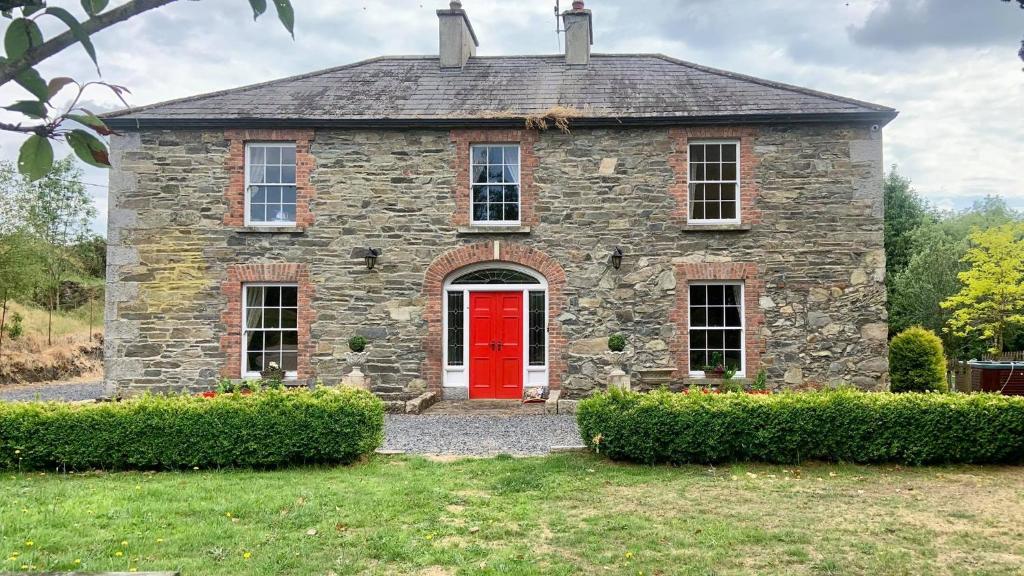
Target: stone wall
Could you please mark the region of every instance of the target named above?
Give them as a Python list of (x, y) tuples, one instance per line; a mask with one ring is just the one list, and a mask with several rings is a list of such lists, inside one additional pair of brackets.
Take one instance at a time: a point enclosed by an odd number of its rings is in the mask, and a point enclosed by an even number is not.
[[(310, 175), (312, 224), (302, 230), (270, 234), (225, 224), (231, 143), (224, 131), (143, 131), (112, 137), (106, 354), (108, 386), (131, 391), (207, 387), (232, 370), (220, 341), (228, 330), (221, 317), (229, 303), (221, 288), (231, 265), (269, 263), (304, 264), (313, 288), (310, 374), (332, 384), (346, 371), (347, 338), (360, 333), (372, 341), (364, 371), (379, 385), (412, 388), (426, 386), (429, 299), (441, 296), (423, 293), (425, 271), (434, 260), (457, 248), (494, 241), (539, 252), (559, 264), (565, 275), (562, 310), (553, 319), (564, 342), (562, 397), (578, 397), (604, 385), (608, 366), (603, 354), (608, 333), (621, 332), (629, 337), (632, 369), (675, 367), (681, 360), (678, 306), (685, 306), (683, 267), (703, 263), (741, 262), (759, 274), (760, 362), (773, 385), (792, 387), (852, 383), (867, 390), (887, 387), (881, 137), (866, 126), (801, 125), (745, 128), (744, 150), (753, 150), (757, 221), (746, 230), (698, 231), (687, 225), (678, 204), (679, 136), (670, 129), (574, 129), (570, 135), (552, 131), (535, 134), (532, 219), (529, 234), (470, 234), (456, 225), (456, 137), (445, 130), (317, 130), (309, 148), (316, 163)], [(368, 246), (383, 250), (375, 270), (367, 270), (359, 253)], [(609, 254), (616, 245), (626, 251), (621, 270), (609, 266)]]

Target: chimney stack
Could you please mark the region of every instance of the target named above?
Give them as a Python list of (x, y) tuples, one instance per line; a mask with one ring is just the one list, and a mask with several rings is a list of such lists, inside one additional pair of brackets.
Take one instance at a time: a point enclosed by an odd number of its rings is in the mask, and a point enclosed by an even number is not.
[(590, 56), (590, 48), (593, 42), (591, 11), (584, 8), (584, 1), (577, 0), (572, 3), (572, 9), (562, 13), (565, 33), (565, 52), (567, 65), (585, 66), (589, 64)]
[(470, 57), (475, 56), (476, 48), (479, 44), (468, 17), (459, 0), (452, 0), (448, 10), (437, 10), (440, 26), (439, 43), (440, 47), (439, 51), (441, 68), (462, 68)]

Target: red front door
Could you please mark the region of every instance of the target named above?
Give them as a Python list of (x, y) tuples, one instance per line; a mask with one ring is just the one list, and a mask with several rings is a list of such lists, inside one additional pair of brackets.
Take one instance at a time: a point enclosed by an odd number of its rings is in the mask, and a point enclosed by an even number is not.
[(523, 359), (522, 341), (523, 325), (523, 298), (521, 292), (470, 292), (470, 353), (469, 374), (471, 399), (488, 398), (518, 399), (522, 397)]

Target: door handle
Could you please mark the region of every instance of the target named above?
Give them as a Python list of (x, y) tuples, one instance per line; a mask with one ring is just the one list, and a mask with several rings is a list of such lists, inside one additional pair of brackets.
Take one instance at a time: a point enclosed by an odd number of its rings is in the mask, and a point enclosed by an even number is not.
[(503, 344), (504, 343), (499, 341), (498, 343), (497, 341), (497, 349), (499, 352), (502, 348)]

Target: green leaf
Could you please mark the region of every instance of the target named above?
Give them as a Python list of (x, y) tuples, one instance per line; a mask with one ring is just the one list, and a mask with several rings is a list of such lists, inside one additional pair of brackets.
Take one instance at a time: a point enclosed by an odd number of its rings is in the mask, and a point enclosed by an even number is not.
[(94, 16), (102, 11), (108, 4), (108, 0), (81, 0), (81, 4), (83, 8), (89, 16)]
[(90, 165), (102, 168), (106, 168), (110, 166), (108, 153), (106, 145), (98, 138), (92, 134), (83, 130), (75, 129), (65, 135), (66, 140), (76, 155), (83, 161)]
[(36, 0), (28, 3), (22, 7), (22, 15), (26, 17), (31, 15), (45, 8), (45, 3), (41, 0)]
[(34, 21), (24, 18), (19, 18), (12, 21), (9, 25), (5, 34), (4, 43), (6, 54), (8, 59), (13, 60), (21, 56), (31, 48), (37, 47), (43, 43), (43, 39), (42, 34), (38, 26)]
[(97, 67), (97, 71), (99, 71), (96, 53), (89, 35), (74, 16), (69, 12), (63, 8), (50, 6), (46, 9), (46, 13), (58, 18), (67, 25), (73, 36), (81, 43), (93, 62)]
[(69, 77), (55, 77), (48, 82), (47, 89), (47, 100), (51, 99), (62, 89), (69, 84), (73, 84), (77, 82)]
[(18, 112), (35, 119), (45, 118), (47, 114), (46, 108), (43, 102), (32, 100), (22, 100), (14, 103), (14, 104), (4, 107), (4, 109)]
[(67, 117), (91, 129), (104, 136), (112, 134), (113, 132), (102, 120), (87, 110), (85, 114), (69, 114)]
[(53, 163), (53, 152), (51, 144), (47, 138), (37, 135), (31, 135), (23, 144), (20, 149), (18, 164), (19, 172), (31, 181), (38, 180), (48, 173)]
[(255, 20), (266, 11), (267, 7), (266, 0), (249, 0), (250, 6), (252, 7), (254, 19)]
[(26, 68), (15, 77), (15, 82), (27, 90), (38, 99), (42, 101), (48, 101), (49, 95), (46, 82), (34, 68)]
[(273, 0), (277, 13), (279, 19), (294, 40), (294, 11), (292, 6), (290, 0)]

